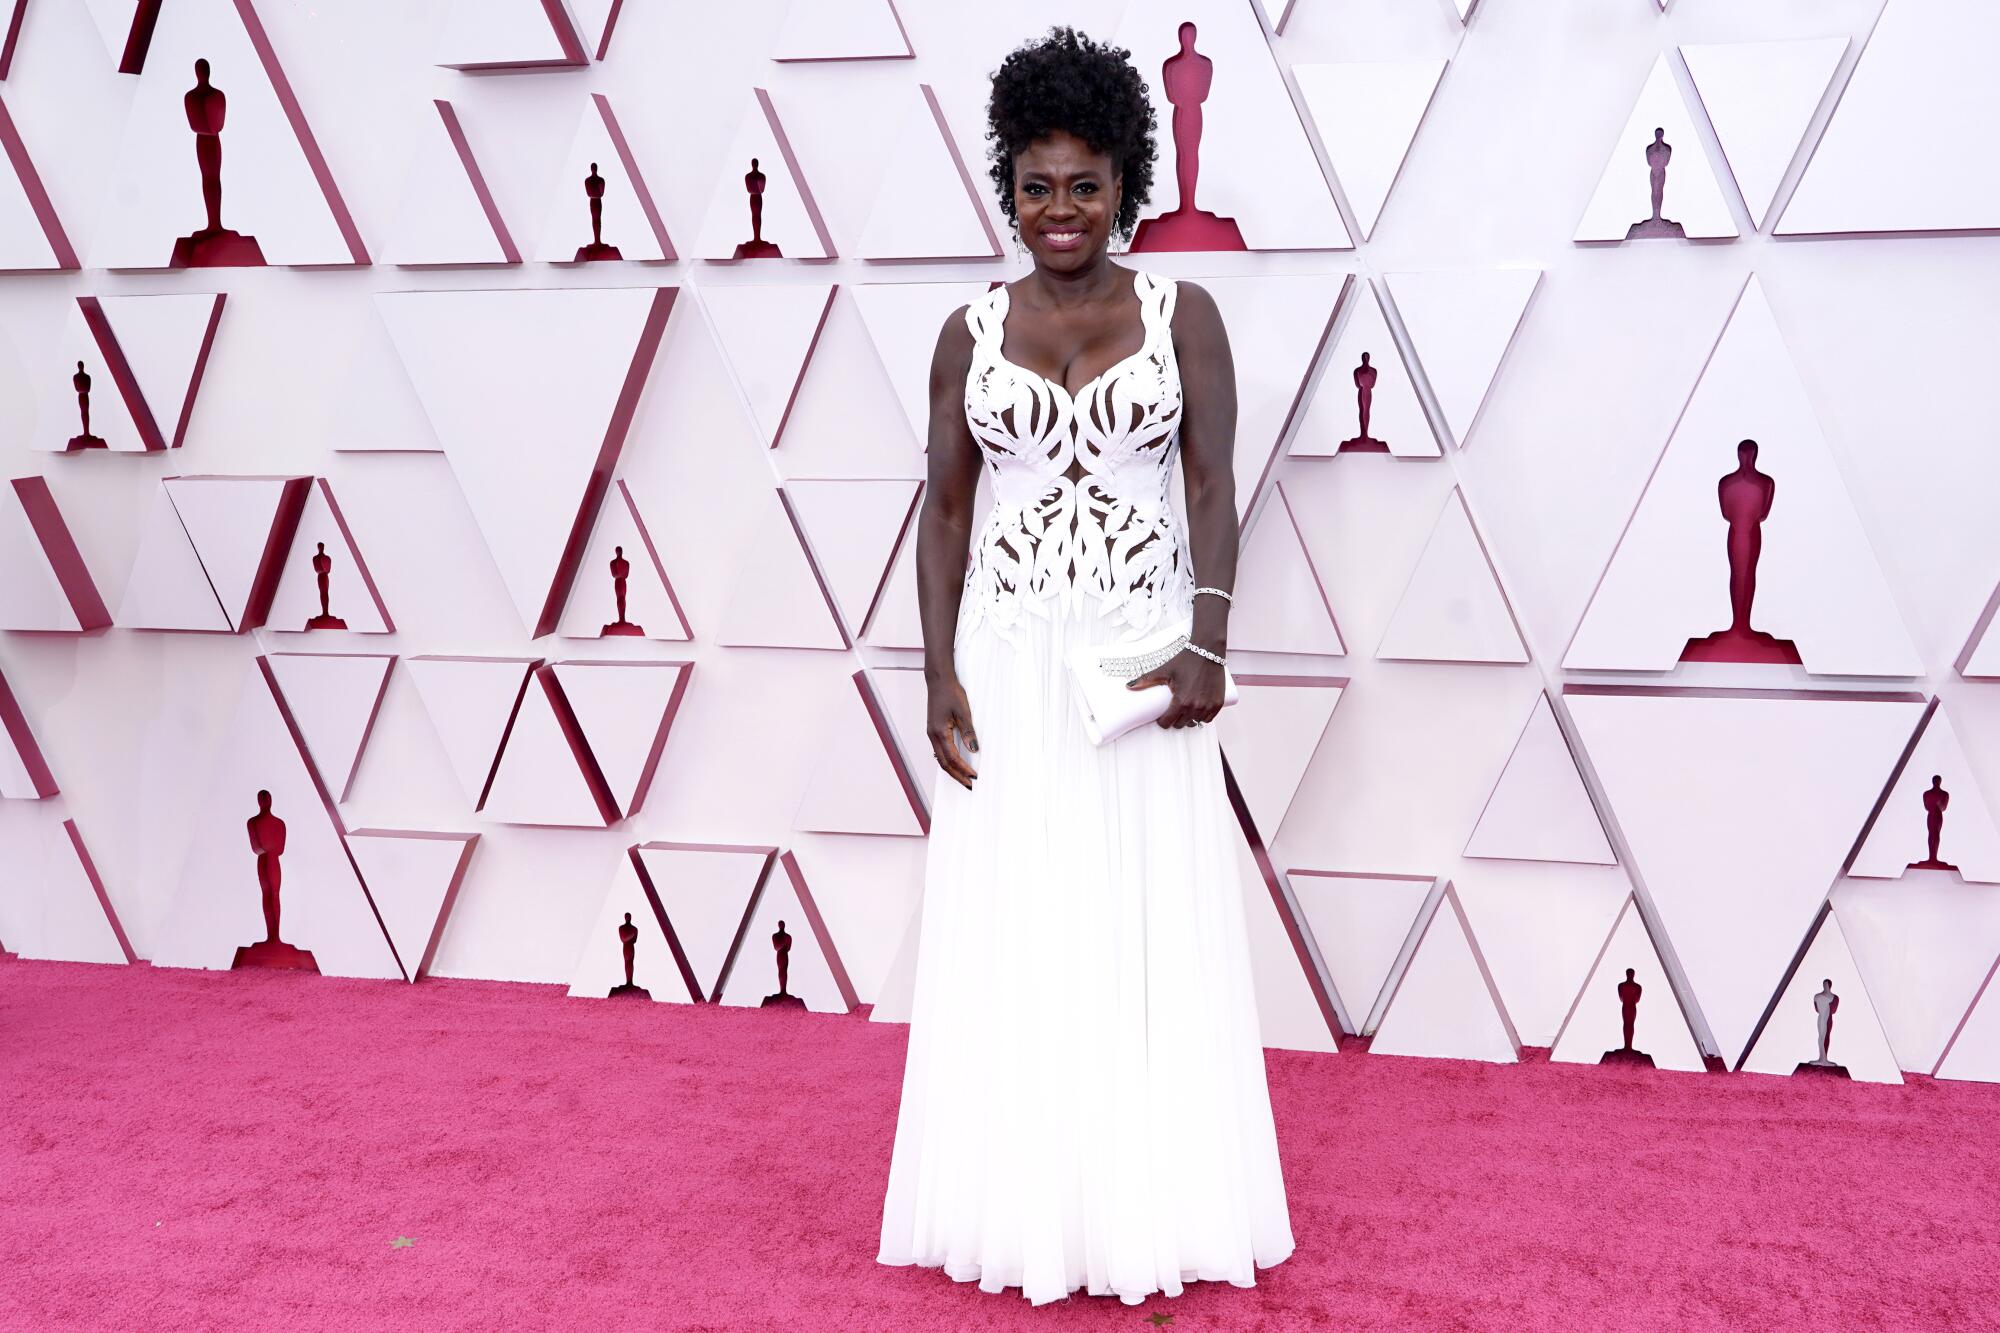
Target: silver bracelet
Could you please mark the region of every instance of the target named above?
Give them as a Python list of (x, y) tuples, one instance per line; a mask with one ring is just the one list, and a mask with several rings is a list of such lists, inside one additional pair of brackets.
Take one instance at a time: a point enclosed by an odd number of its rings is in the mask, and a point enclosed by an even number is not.
[(1227, 665), (1224, 657), (1209, 651), (1189, 641), (1182, 645), (1185, 649), (1220, 665)]
[(1195, 587), (1192, 595), (1207, 593), (1218, 595), (1228, 602), (1233, 602), (1233, 597), (1231, 593), (1223, 589), (1212, 587)]

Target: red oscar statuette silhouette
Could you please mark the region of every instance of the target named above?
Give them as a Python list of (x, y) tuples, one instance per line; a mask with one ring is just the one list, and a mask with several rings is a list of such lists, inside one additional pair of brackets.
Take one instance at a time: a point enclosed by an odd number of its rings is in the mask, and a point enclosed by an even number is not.
[(1622, 1047), (1607, 1052), (1601, 1057), (1600, 1064), (1628, 1064), (1654, 1068), (1654, 1062), (1649, 1055), (1634, 1048), (1633, 1041), (1638, 1006), (1644, 987), (1635, 980), (1635, 970), (1627, 967), (1624, 980), (1617, 985), (1616, 990), (1621, 1009)]
[(788, 1006), (805, 1008), (803, 999), (788, 993), (788, 960), (792, 939), (781, 918), (771, 938), (776, 958), (779, 988), (776, 993), (764, 997), (760, 1007)]
[(575, 260), (579, 262), (599, 260), (621, 260), (622, 255), (618, 247), (603, 243), (602, 230), (603, 209), (606, 183), (598, 171), (598, 163), (592, 162), (584, 183), (591, 220), (593, 241), (575, 251)]
[(1775, 480), (1756, 469), (1757, 442), (1746, 439), (1738, 444), (1739, 467), (1719, 479), (1718, 501), (1727, 526), (1726, 547), (1732, 620), (1729, 628), (1689, 640), (1679, 660), (1686, 662), (1726, 662), (1772, 664), (1801, 664), (1794, 642), (1751, 628), (1750, 619), (1756, 588), (1756, 569), (1761, 551), (1761, 525), (1770, 514), (1775, 493)]
[(1667, 168), (1673, 149), (1665, 140), (1663, 128), (1656, 128), (1654, 138), (1644, 149), (1650, 177), (1651, 217), (1629, 226), (1626, 239), (1665, 237), (1670, 238), (1686, 238), (1682, 224), (1662, 217), (1662, 208)]
[(635, 951), (639, 932), (629, 912), (624, 914), (624, 921), (617, 929), (622, 949), (625, 977), (624, 983), (613, 988), (608, 994), (608, 998), (630, 997), (650, 999), (649, 991), (636, 985), (634, 979)]
[(72, 381), (77, 398), (80, 416), (81, 433), (66, 441), (66, 449), (72, 451), (109, 447), (103, 438), (92, 435), (90, 427), (90, 397), (92, 378), (86, 371), (84, 362), (79, 360)]
[(1141, 222), (1134, 233), (1130, 251), (1215, 251), (1248, 249), (1235, 221), (1197, 208), (1196, 192), (1203, 121), (1202, 105), (1212, 89), (1213, 61), (1195, 50), (1196, 26), (1184, 21), (1178, 29), (1179, 49), (1162, 64), (1162, 87), (1174, 110), (1170, 121), (1176, 161), (1177, 204), (1173, 210)]
[(614, 557), (609, 563), (613, 581), (617, 617), (615, 621), (602, 627), (599, 637), (616, 636), (644, 637), (644, 631), (642, 627), (627, 620), (627, 588), (631, 566), (629, 560), (624, 557), (622, 545), (614, 547)]
[(330, 576), (333, 560), (326, 552), (324, 542), (318, 542), (316, 554), (310, 559), (315, 574), (320, 605), (320, 613), (310, 618), (304, 627), (308, 631), (329, 629), (344, 630), (348, 627), (344, 619), (331, 615), (329, 604)]
[(768, 257), (783, 257), (777, 245), (761, 237), (763, 200), (768, 178), (759, 168), (758, 159), (752, 158), (744, 180), (749, 203), (752, 233), (751, 239), (736, 245), (733, 257), (737, 259)]
[(175, 242), (169, 266), (174, 268), (264, 265), (265, 260), (255, 239), (224, 227), (221, 222), (222, 188), (221, 178), (222, 152), (221, 136), (226, 115), (226, 96), (209, 82), (210, 68), (206, 58), (195, 61), (196, 84), (183, 98), (189, 126), (194, 132), (206, 214), (206, 226)]
[(267, 789), (257, 792), (258, 812), (247, 820), (248, 839), (256, 858), (256, 870), (266, 931), (265, 940), (237, 949), (232, 966), (251, 966), (318, 971), (312, 954), (282, 941), (280, 937), (280, 896), (282, 880), (281, 858), (286, 848), (286, 824), (272, 810), (272, 795)]
[(1831, 1060), (1829, 1054), (1834, 1018), (1841, 999), (1833, 990), (1831, 979), (1823, 979), (1822, 989), (1812, 997), (1816, 1015), (1818, 1046), (1817, 1059), (1800, 1063), (1795, 1069), (1794, 1074), (1805, 1072), (1826, 1074), (1844, 1078), (1851, 1077), (1845, 1067)]
[(1357, 395), (1358, 415), (1358, 435), (1354, 438), (1342, 441), (1339, 446), (1339, 452), (1389, 452), (1388, 443), (1370, 436), (1370, 422), (1373, 393), (1380, 371), (1371, 364), (1371, 355), (1365, 351), (1352, 373)]
[(1951, 794), (1941, 786), (1941, 775), (1933, 775), (1930, 786), (1921, 795), (1926, 814), (1927, 842), (1927, 855), (1924, 860), (1910, 863), (1908, 868), (1958, 871), (1957, 865), (1940, 860), (1939, 849), (1945, 814)]

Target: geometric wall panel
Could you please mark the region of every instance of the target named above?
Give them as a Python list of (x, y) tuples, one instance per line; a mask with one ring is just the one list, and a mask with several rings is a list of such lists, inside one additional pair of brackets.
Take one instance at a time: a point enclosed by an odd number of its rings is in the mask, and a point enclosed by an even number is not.
[[(504, 823), (601, 829), (617, 821), (619, 812), (551, 666), (535, 668), (509, 731), (481, 811), (483, 818)], [(655, 732), (664, 744), (665, 719), (661, 719)], [(646, 720), (634, 718), (642, 729)]]
[(106, 628), (112, 620), (45, 480), (40, 475), (13, 478), (10, 486), (0, 490), (0, 569), (7, 573), (0, 581), (0, 629), (52, 632), (79, 632)]
[[(1938, 873), (1980, 883), (2000, 884), (2000, 832), (1948, 714), (1940, 702), (1934, 704), (1917, 742), (1885, 798), (1883, 806), (1848, 873), (1857, 877), (1895, 879), (1910, 874)], [(1936, 826), (1938, 853), (1934, 861), (1930, 853), (1932, 825)]]
[(89, 15), (106, 51), (121, 74), (142, 74), (153, 27), (157, 19), (159, 6), (156, 0), (83, 0), (83, 6)]
[(1370, 1049), (1371, 1054), (1441, 1057), (1511, 1063), (1519, 1060), (1520, 1043), (1453, 887), (1447, 882), (1420, 931), (1408, 962), (1385, 1002)]
[[(727, 966), (717, 999), (724, 1005), (756, 1007), (781, 993), (797, 1004), (818, 1013), (853, 1013), (860, 1003), (793, 852), (785, 851), (777, 860), (784, 873), (765, 876), (752, 904)], [(788, 964), (782, 982), (779, 971), (780, 957)]]
[[(274, 595), (268, 618), (269, 628), (281, 631), (349, 630), (358, 633), (391, 633), (395, 629), (325, 477), (320, 477), (311, 488)], [(327, 586), (324, 598), (320, 590), (322, 578)]]
[(919, 898), (890, 966), (886, 973), (869, 1012), (870, 1022), (910, 1023), (913, 1006), (917, 958), (921, 937), (922, 903)]
[(1237, 585), (1230, 627), (1234, 646), (1246, 650), (1340, 656), (1346, 653), (1325, 589), (1301, 535), (1282, 480), (1242, 540), (1237, 572)]
[(1248, 822), (1226, 757), (1224, 775), (1238, 823), (1237, 861), (1260, 1031), (1264, 1046), (1336, 1055), (1343, 1030), (1339, 1005), (1312, 965), (1310, 935), (1284, 899), (1284, 884), (1261, 839)]
[(590, 639), (626, 636), (668, 641), (687, 641), (691, 636), (682, 608), (661, 563), (650, 534), (626, 482), (616, 480), (602, 508), (564, 610), (559, 632), (565, 637)]
[[(1231, 334), (1238, 412), (1233, 468), (1239, 518), (1247, 514), (1271, 471), (1287, 432), (1305, 411), (1310, 377), (1344, 306), (1360, 312), (1372, 304), (1353, 295), (1353, 275), (1342, 274), (1203, 276), (1198, 283), (1211, 294)], [(1309, 418), (1297, 432), (1302, 439), (1311, 427)]]
[(264, 658), (321, 781), (337, 804), (348, 799), (359, 761), (377, 717), (395, 659), (394, 655), (350, 655), (307, 653), (273, 653)]
[(1299, 92), (1319, 131), (1321, 141), (1364, 241), (1370, 236), (1448, 63), (1442, 59), (1432, 60), (1298, 64), (1291, 67)]
[[(927, 451), (930, 413), (928, 389), (930, 369), (939, 333), (947, 317), (989, 291), (986, 281), (957, 282), (863, 283), (848, 288), (904, 412), (919, 448)], [(703, 295), (711, 298), (715, 289), (708, 288)]]
[(585, 543), (607, 491), (677, 291), (675, 287), (384, 293), (375, 298), (497, 566), (532, 637), (553, 632)]
[(939, 258), (1001, 257), (999, 240), (930, 84), (918, 84), (920, 100), (909, 99), (893, 139), (884, 139), (891, 176), (869, 215), (854, 252), (857, 258), (876, 260)]
[(1687, 998), (1700, 1009), (1725, 1061), (1735, 1065), (1842, 866), (1924, 710), (1921, 698), (1905, 695), (1804, 695), (1751, 691), (1675, 691), (1573, 685), (1564, 689), (1565, 702), (1692, 992)]
[(874, 611), (865, 626), (866, 641), (876, 647), (921, 650), (924, 645), (916, 578), (916, 539), (914, 531), (906, 533), (893, 562)]
[[(902, 765), (880, 702), (873, 697), (865, 671), (853, 673), (858, 696), (841, 691), (826, 721), (829, 728), (809, 782), (794, 815), (793, 827), (806, 832), (922, 836), (927, 832), (927, 814), (916, 783)], [(925, 755), (932, 769), (937, 765)]]
[(853, 479), (819, 480), (792, 479), (782, 488), (786, 500), (804, 534), (849, 632), (858, 632), (879, 600), (897, 544), (914, 519), (919, 484), (913, 481)]
[(0, 799), (37, 800), (57, 795), (59, 790), (30, 728), (26, 717), (4, 676), (0, 674)]
[(2000, 959), (1996, 959), (1975, 992), (1970, 1006), (1954, 1032), (1932, 1075), (1941, 1079), (1968, 1080), (2000, 1083), (2000, 986), (1994, 986), (1995, 975), (2000, 973)]
[[(1751, 276), (1629, 520), (1563, 661), (1565, 669), (1668, 671), (1681, 661), (1800, 662), (1812, 674), (1916, 676), (1923, 668), (1757, 278)], [(1732, 608), (1739, 580), (1743, 589), (1741, 615)]]
[(1631, 880), (1616, 867), (1488, 860), (1460, 863), (1452, 881), (1520, 1040), (1525, 1046), (1546, 1047), (1553, 1043), (1631, 887)]
[(1391, 971), (1410, 936), (1422, 906), (1436, 882), (1430, 877), (1386, 874), (1350, 874), (1294, 868), (1287, 873), (1291, 890), (1349, 1020), (1357, 1032), (1366, 1035)]
[(776, 847), (656, 842), (641, 845), (633, 850), (644, 882), (651, 886), (664, 913), (667, 930), (692, 976), (697, 999), (717, 1000), (725, 966), (760, 887), (775, 864)]
[(398, 830), (363, 829), (347, 834), (346, 843), (412, 983), (427, 973), (461, 884), (480, 834)]
[(140, 530), (135, 556), (114, 620), (122, 628), (229, 633), (231, 628), (165, 485), (156, 488)]
[[(1325, 457), (1341, 452), (1386, 452), (1401, 458), (1438, 458), (1442, 452), (1416, 394), (1411, 373), (1382, 311), (1379, 292), (1369, 283), (1366, 298), (1358, 295), (1348, 303), (1349, 313), (1325, 362), (1325, 368), (1289, 453), (1293, 457)], [(1367, 393), (1367, 421), (1360, 419), (1362, 392)]]
[(2000, 122), (2000, 82), (1993, 77), (1993, 54), (2000, 49), (2000, 10), (1980, 0), (1888, 0), (1776, 230), (1781, 234), (1959, 230), (2000, 228), (2000, 179), (1970, 165), (1986, 158), (1991, 126)]
[(435, 64), (460, 71), (537, 71), (584, 65), (591, 59), (566, 5), (545, 0), (452, 0), (436, 49)]
[(624, 661), (564, 661), (551, 668), (591, 758), (620, 817), (637, 815), (656, 775), (672, 723), (688, 688), (693, 664), (686, 662)]
[[(570, 978), (569, 996), (601, 999), (634, 996), (660, 1003), (693, 1003), (699, 1000), (684, 972), (661, 906), (641, 868), (638, 847), (618, 857), (613, 880), (587, 934)], [(629, 945), (631, 952), (629, 983), (624, 951)]]
[(1242, 691), (1241, 706), (1227, 710), (1216, 719), (1222, 744), (1252, 819), (1267, 843), (1276, 838), (1347, 685), (1346, 677), (1237, 675)]
[(1641, 237), (1732, 238), (1739, 235), (1722, 190), (1704, 152), (1695, 122), (1678, 88), (1665, 52), (1655, 61), (1630, 114), (1607, 157), (1602, 176), (1572, 237), (1577, 241), (1622, 241)]
[(282, 558), (290, 543), (309, 490), (310, 478), (200, 476), (163, 478), (151, 505), (116, 621), (125, 628), (241, 632), (262, 626), (272, 600)]
[(1399, 272), (1386, 275), (1387, 287), (1448, 428), (1463, 449), (1541, 278), (1542, 269), (1507, 268), (1484, 270)]
[(485, 802), (506, 739), (521, 705), (532, 672), (540, 659), (427, 656), (406, 658), (405, 665), (470, 806), (476, 810)]
[(1530, 715), (1486, 803), (1463, 853), (1466, 857), (1611, 865), (1617, 863), (1568, 744), (1559, 727), (1546, 693), (1538, 693)]
[(1754, 226), (1761, 226), (1849, 43), (1845, 36), (1797, 40), (1683, 45), (1679, 48)]
[[(1131, 52), (1131, 61), (1148, 84), (1157, 121), (1159, 154), (1151, 205), (1132, 241), (1132, 250), (1300, 250), (1349, 248), (1352, 243), (1250, 0), (1189, 0), (1173, 8), (1131, 5), (1110, 40)], [(1176, 111), (1175, 96), (1189, 105), (1189, 111)]]
[(820, 61), (909, 58), (914, 55), (893, 0), (792, 0), (770, 56), (775, 61)]
[(225, 294), (188, 294), (78, 298), (56, 345), (55, 354), (40, 364), (38, 417), (33, 442), (37, 448), (59, 453), (104, 448), (116, 452), (145, 452), (180, 447), (184, 440), (224, 305)]
[(80, 268), (80, 261), (51, 203), (39, 175), (8, 112), (4, 101), (0, 101), (0, 272), (14, 272)]
[(277, 586), (280, 573), (311, 491), (310, 477), (177, 476), (164, 478), (161, 483), (233, 630), (240, 632), (264, 626)]
[(418, 141), (393, 229), (381, 259), (387, 264), (426, 266), (521, 263), (521, 255), (497, 207), (452, 102), (434, 98), (435, 118), (421, 115), (412, 130)]
[(1749, 1072), (1786, 1075), (1820, 1059), (1821, 1029), (1826, 1030), (1826, 1059), (1858, 1081), (1900, 1084), (1904, 1081), (1835, 914), (1828, 910), (1822, 915), (1815, 936), (1779, 996), (1740, 1068)]
[(753, 87), (751, 101), (742, 114), (739, 128), (723, 156), (692, 257), (719, 260), (763, 257), (832, 258), (836, 251), (767, 90)]
[(821, 335), (837, 289), (834, 284), (706, 285), (700, 298), (717, 344), (738, 385), (752, 421), (766, 444), (774, 448), (780, 441), (808, 363)]
[(1654, 1068), (1704, 1073), (1706, 1065), (1634, 899), (1629, 894), (1550, 1051), (1551, 1062), (1600, 1064), (1608, 1053), (1628, 1048), (1623, 1028), (1627, 984), (1639, 987), (1630, 997), (1632, 1033), (1628, 1049), (1644, 1054)]
[(60, 817), (60, 811), (48, 805), (0, 807), (0, 864), (7, 866), (4, 886), (0, 888), (0, 938), (9, 952), (24, 958), (111, 964), (137, 961), (74, 820)]
[(1845, 879), (1833, 891), (1832, 905), (1899, 1064), (1905, 1070), (1929, 1074), (1937, 1064), (2000, 950), (2000, 896), (1989, 886), (1964, 883), (1947, 874), (1919, 871), (1897, 881)]
[(1526, 663), (1529, 659), (1511, 609), (1460, 494), (1454, 489), (1440, 514), (1374, 656), (1383, 660), (1497, 663)]
[[(250, 0), (177, 0), (160, 8), (112, 177), (114, 190), (91, 241), (91, 267), (145, 269), (225, 264), (366, 265), (370, 258)], [(213, 116), (215, 150), (208, 150), (190, 124), (190, 104)], [(213, 151), (212, 167), (203, 167), (196, 154)], [(192, 76), (198, 60), (208, 79)], [(188, 104), (190, 92), (207, 99)]]
[(2000, 609), (2000, 586), (1996, 588), (1989, 598), (1966, 643), (1954, 663), (1954, 669), (1967, 679), (2000, 679), (2000, 632), (1989, 632)]
[(241, 951), (271, 938), (266, 887), (276, 888), (277, 940), (309, 954), (321, 975), (407, 979), (342, 839), (342, 831), (329, 795), (308, 767), (261, 658), (246, 673), (239, 699), (192, 822), (193, 833), (171, 909), (156, 938), (153, 961), (158, 966), (229, 969)]
[(562, 170), (545, 186), (545, 197), (550, 201), (534, 260), (556, 263), (614, 260), (674, 260), (677, 256), (650, 191), (608, 100), (601, 94), (592, 94), (582, 113)]
[(625, 0), (569, 0), (568, 8), (586, 48), (592, 52), (595, 60), (604, 62)]
[(771, 500), (758, 504), (751, 535), (739, 560), (736, 584), (726, 605), (715, 641), (726, 646), (745, 646), (847, 649), (851, 643), (835, 612), (831, 592), (806, 549), (804, 533), (783, 489), (773, 490)]

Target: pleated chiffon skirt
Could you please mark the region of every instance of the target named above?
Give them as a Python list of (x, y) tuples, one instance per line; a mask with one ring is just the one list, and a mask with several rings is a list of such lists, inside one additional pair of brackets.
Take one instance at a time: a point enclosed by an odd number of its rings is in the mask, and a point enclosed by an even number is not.
[(1245, 1287), (1294, 1250), (1266, 1080), (1244, 913), (1245, 886), (1214, 726), (1170, 729), (1148, 724), (1099, 749), (1084, 734), (1063, 661), (1071, 645), (1110, 642), (1118, 628), (1087, 598), (1075, 613), (1024, 617), (1013, 645), (982, 622), (958, 636), (957, 663), (979, 744), (973, 791), (941, 775), (934, 796), (904, 1084), (883, 1213), (879, 1262), (934, 1267), (992, 1293), (1016, 1286), (1036, 1306), (1081, 1290), (1134, 1303), (1199, 1278)]

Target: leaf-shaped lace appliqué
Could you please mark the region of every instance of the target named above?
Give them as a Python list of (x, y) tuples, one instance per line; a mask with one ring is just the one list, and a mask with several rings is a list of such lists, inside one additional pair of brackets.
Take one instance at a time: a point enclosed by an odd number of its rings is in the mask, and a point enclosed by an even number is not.
[[(1009, 295), (1003, 285), (967, 308), (975, 345), (965, 391), (966, 420), (988, 466), (994, 505), (975, 543), (966, 577), (958, 633), (984, 622), (1010, 641), (1025, 615), (1074, 614), (1088, 597), (1125, 626), (1121, 639), (1144, 636), (1167, 614), (1185, 612), (1193, 590), (1186, 536), (1170, 501), (1171, 478), (1178, 445), (1182, 395), (1170, 326), (1175, 290), (1172, 280), (1134, 272), (1145, 330), (1142, 347), (1070, 394), (1063, 386), (1009, 361), (1001, 350)], [(1080, 479), (1065, 476), (1074, 461), (1086, 470)]]

